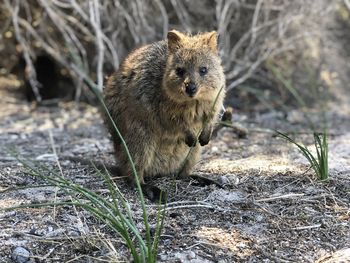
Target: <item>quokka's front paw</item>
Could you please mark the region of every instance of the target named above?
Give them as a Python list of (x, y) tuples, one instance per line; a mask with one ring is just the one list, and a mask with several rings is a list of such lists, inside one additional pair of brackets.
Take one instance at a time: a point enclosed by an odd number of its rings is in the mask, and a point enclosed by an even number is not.
[(185, 141), (186, 145), (189, 145), (187, 146), (192, 147), (196, 146), (197, 140), (195, 135), (189, 132), (187, 132), (185, 136)]
[(204, 146), (208, 144), (210, 140), (211, 139), (207, 138), (203, 139), (199, 138), (199, 142), (201, 146)]
[(204, 128), (199, 137), (199, 142), (201, 146), (207, 145), (209, 142), (211, 138), (212, 132), (212, 127), (210, 126), (208, 126)]

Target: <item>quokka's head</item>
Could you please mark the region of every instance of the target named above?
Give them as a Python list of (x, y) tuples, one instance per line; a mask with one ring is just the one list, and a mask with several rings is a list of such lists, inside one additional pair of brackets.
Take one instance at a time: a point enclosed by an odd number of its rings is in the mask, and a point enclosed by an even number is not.
[(224, 93), (223, 87), (225, 82), (225, 78), (221, 64), (221, 60), (218, 54), (217, 41), (217, 34), (215, 31), (206, 33), (203, 33), (192, 36), (181, 33), (175, 30), (168, 32), (167, 39), (168, 50), (166, 67), (163, 82), (163, 87), (170, 98), (180, 103), (192, 100), (206, 100), (211, 101), (215, 99), (219, 92)]

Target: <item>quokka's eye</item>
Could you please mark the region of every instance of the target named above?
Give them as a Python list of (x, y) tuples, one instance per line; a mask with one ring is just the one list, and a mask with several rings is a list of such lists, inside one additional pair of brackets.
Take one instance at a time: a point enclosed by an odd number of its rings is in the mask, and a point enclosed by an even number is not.
[(207, 67), (200, 67), (199, 70), (200, 75), (202, 76), (206, 75), (208, 71)]
[(180, 77), (183, 77), (185, 73), (185, 69), (180, 67), (177, 67), (175, 71), (176, 71), (176, 75)]

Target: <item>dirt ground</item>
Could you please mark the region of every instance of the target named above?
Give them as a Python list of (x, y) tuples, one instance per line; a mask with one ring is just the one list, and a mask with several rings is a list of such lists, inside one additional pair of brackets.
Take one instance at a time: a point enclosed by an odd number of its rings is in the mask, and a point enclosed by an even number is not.
[[(204, 148), (203, 157), (196, 169), (195, 173), (216, 179), (224, 184), (223, 188), (213, 185), (202, 186), (193, 180), (175, 180), (171, 178), (158, 178), (153, 182), (169, 192), (169, 203), (159, 249), (159, 262), (350, 262), (350, 110), (345, 104), (330, 109), (327, 116), (330, 122), (330, 171), (331, 179), (327, 182), (320, 182), (315, 179), (304, 158), (294, 147), (274, 135), (273, 129), (299, 133), (297, 138), (311, 141), (312, 137), (306, 133), (305, 122), (300, 112), (296, 110), (286, 115), (280, 112), (249, 114), (234, 112), (234, 120), (249, 130), (247, 138), (240, 138), (229, 128), (222, 129), (214, 140)], [(38, 162), (58, 171), (53, 150), (57, 152), (62, 171), (66, 178), (103, 194), (108, 192), (107, 187), (91, 166), (70, 161), (69, 156), (109, 163), (113, 163), (113, 149), (97, 108), (85, 104), (61, 103), (55, 106), (37, 107), (17, 98), (14, 93), (16, 81), (1, 77), (0, 90), (0, 209), (16, 205), (65, 200), (67, 196), (53, 187), (31, 187), (40, 184), (39, 180), (25, 173), (25, 169), (8, 151), (13, 148), (24, 157)], [(86, 212), (74, 207), (48, 207), (19, 209), (0, 213), (0, 262), (108, 262), (129, 261), (129, 255), (120, 238)], [(143, 230), (141, 210), (134, 189), (129, 188), (124, 179), (116, 179), (118, 185), (129, 202), (139, 226)], [(29, 258), (13, 260), (14, 250), (22, 247), (31, 254)], [(157, 209), (147, 200), (150, 217), (153, 225)], [(320, 116), (313, 114), (315, 120)], [(116, 248), (114, 252), (109, 246)]]

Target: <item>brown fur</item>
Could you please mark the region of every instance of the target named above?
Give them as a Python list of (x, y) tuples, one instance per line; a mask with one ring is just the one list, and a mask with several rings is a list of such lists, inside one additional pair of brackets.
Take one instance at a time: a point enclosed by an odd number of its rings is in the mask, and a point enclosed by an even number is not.
[[(168, 33), (168, 39), (151, 44), (137, 49), (130, 54), (121, 65), (119, 70), (110, 77), (104, 91), (105, 102), (113, 119), (127, 144), (142, 184), (146, 176), (178, 174), (182, 176), (189, 175), (199, 159), (201, 146), (209, 142), (213, 124), (216, 120), (223, 101), (225, 80), (220, 58), (217, 51), (217, 37), (216, 32), (205, 33), (192, 36), (173, 30)], [(121, 169), (126, 175), (131, 176), (131, 168), (122, 145), (110, 122), (106, 121), (113, 139), (117, 159)], [(197, 86), (197, 93), (191, 97), (186, 93), (186, 86), (190, 82)], [(199, 73), (199, 67), (207, 67), (207, 72), (203, 77)], [(181, 77), (177, 75), (177, 68), (182, 68), (185, 72)], [(191, 147), (193, 148), (189, 157), (183, 167), (181, 167)], [(217, 102), (213, 108), (214, 100), (218, 96)], [(195, 142), (199, 133), (199, 144)]]

